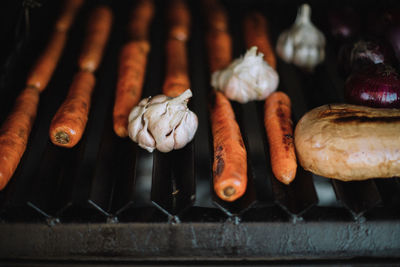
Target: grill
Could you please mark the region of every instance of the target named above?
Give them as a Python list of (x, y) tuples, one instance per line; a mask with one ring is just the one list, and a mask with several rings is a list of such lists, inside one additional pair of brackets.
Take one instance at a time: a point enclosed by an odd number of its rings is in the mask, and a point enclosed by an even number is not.
[[(81, 11), (70, 33), (65, 51), (49, 85), (41, 97), (38, 114), (27, 149), (13, 178), (5, 190), (0, 193), (0, 257), (3, 261), (28, 260), (120, 261), (175, 260), (244, 260), (263, 261), (286, 260), (357, 259), (364, 258), (400, 260), (400, 184), (397, 178), (345, 183), (318, 177), (300, 168), (296, 180), (288, 187), (275, 180), (272, 174), (262, 118), (262, 103), (233, 104), (248, 153), (248, 188), (244, 196), (233, 204), (218, 200), (212, 189), (212, 143), (207, 103), (210, 87), (201, 10), (199, 1), (189, 1), (192, 17), (192, 31), (188, 50), (193, 97), (189, 105), (199, 117), (199, 127), (195, 140), (183, 149), (166, 154), (156, 152), (150, 155), (128, 139), (119, 139), (112, 131), (112, 111), (117, 73), (119, 50), (126, 37), (126, 26), (132, 2), (109, 1), (116, 15), (112, 33), (101, 66), (96, 74), (97, 81), (86, 131), (80, 143), (73, 149), (60, 148), (53, 145), (47, 136), (51, 119), (64, 98), (77, 68), (76, 64), (84, 34), (84, 27), (88, 12), (102, 1), (88, 1)], [(59, 4), (48, 0), (39, 8), (32, 8), (28, 25), (24, 24), (23, 8), (12, 9), (12, 3), (6, 8), (5, 17), (12, 21), (13, 13), (21, 12), (19, 20), (6, 31), (11, 41), (2, 56), (0, 123), (8, 113), (19, 91), (24, 88), (25, 78), (36, 57), (44, 46), (52, 28), (48, 26), (56, 17)], [(294, 123), (298, 121), (307, 110), (326, 103), (343, 102), (343, 79), (338, 75), (336, 59), (337, 45), (328, 37), (327, 58), (312, 74), (303, 73), (294, 67), (279, 61), (280, 89), (292, 98)], [(234, 58), (244, 52), (241, 22), (246, 10), (258, 9), (269, 19), (273, 39), (293, 22), (298, 1), (227, 1), (225, 5), (228, 10), (234, 43)], [(156, 14), (151, 31), (152, 47), (147, 68), (143, 97), (160, 93), (164, 74), (164, 10), (167, 4), (158, 0)], [(311, 1), (314, 23), (324, 29), (324, 19), (329, 6), (328, 1)], [(364, 7), (366, 11), (397, 3), (369, 1)]]

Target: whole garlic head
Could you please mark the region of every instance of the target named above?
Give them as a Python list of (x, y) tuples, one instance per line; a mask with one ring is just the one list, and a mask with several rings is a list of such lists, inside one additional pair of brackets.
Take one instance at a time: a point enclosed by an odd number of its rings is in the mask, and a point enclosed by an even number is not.
[(312, 23), (310, 18), (311, 16), (311, 9), (308, 4), (304, 4), (298, 9), (298, 13), (294, 25), (280, 34), (278, 38), (276, 50), (278, 55), (287, 63), (292, 63), (306, 70), (312, 71), (314, 67), (323, 61), (325, 57), (325, 38), (322, 32), (317, 29)]
[(212, 74), (211, 84), (214, 88), (223, 92), (229, 99), (237, 101), (241, 103), (246, 103), (253, 100), (263, 100), (277, 88), (279, 81), (279, 77), (277, 73), (273, 68), (269, 66), (267, 62), (263, 60), (263, 53), (257, 53), (257, 47), (253, 46), (248, 50), (244, 56), (233, 61), (226, 69), (217, 71)]
[(192, 94), (191, 90), (187, 89), (184, 93), (174, 98), (171, 98), (164, 95), (158, 95), (154, 97), (150, 97), (142, 100), (130, 113), (129, 118), (128, 130), (130, 138), (140, 146), (150, 152), (156, 149), (162, 152), (169, 152), (174, 149), (179, 149), (183, 147), (193, 139), (198, 126), (198, 120), (196, 114), (188, 109), (187, 103)]

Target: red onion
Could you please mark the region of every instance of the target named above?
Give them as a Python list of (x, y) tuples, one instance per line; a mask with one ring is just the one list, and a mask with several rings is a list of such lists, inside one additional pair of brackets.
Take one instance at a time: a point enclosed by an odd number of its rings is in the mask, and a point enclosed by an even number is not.
[(398, 25), (393, 27), (387, 31), (387, 39), (388, 41), (391, 45), (398, 60), (400, 60), (400, 24)]
[(384, 10), (380, 10), (375, 8), (367, 13), (367, 32), (376, 36), (384, 37), (388, 29), (395, 25), (399, 25), (400, 21), (400, 10), (399, 8), (395, 8)]
[(359, 34), (360, 28), (360, 17), (356, 11), (350, 7), (345, 7), (340, 9), (333, 9), (329, 12), (328, 16), (328, 20), (330, 28), (330, 31), (333, 37), (339, 40), (348, 40), (353, 38)]
[(384, 64), (375, 64), (350, 75), (345, 84), (345, 95), (346, 99), (349, 103), (381, 108), (400, 108), (400, 75), (396, 72), (394, 68)]
[(361, 40), (351, 45), (347, 44), (342, 46), (339, 52), (339, 64), (343, 69), (344, 74), (347, 75), (355, 71), (357, 71), (369, 65), (382, 63), (391, 65), (393, 62), (393, 53), (389, 46), (385, 43), (372, 40)]

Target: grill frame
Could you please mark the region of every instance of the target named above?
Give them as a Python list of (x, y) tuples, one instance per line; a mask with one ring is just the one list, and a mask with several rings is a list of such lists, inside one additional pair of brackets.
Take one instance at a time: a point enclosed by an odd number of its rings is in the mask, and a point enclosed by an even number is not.
[[(5, 259), (38, 260), (126, 261), (161, 260), (176, 261), (201, 260), (205, 261), (216, 260), (261, 260), (266, 261), (287, 260), (350, 259), (356, 256), (360, 258), (396, 258), (399, 250), (398, 244), (400, 227), (399, 223), (387, 222), (334, 222), (322, 224), (317, 222), (298, 223), (286, 222), (239, 223), (227, 222), (225, 223), (188, 223), (172, 224), (160, 223), (72, 224), (67, 225), (61, 224), (50, 227), (44, 224), (9, 224), (0, 226), (2, 240), (9, 240), (2, 250), (3, 260), (4, 254), (8, 255)], [(27, 231), (31, 232), (29, 240), (25, 237)], [(266, 239), (275, 241), (266, 243)]]
[[(249, 152), (249, 174), (253, 182), (241, 203), (227, 204), (217, 199), (210, 186), (211, 168), (210, 130), (206, 105), (209, 76), (205, 61), (204, 30), (199, 24), (200, 18), (196, 2), (189, 2), (194, 16), (193, 34), (189, 44), (190, 70), (192, 84), (200, 88), (190, 104), (198, 114), (202, 127), (193, 143), (183, 150), (166, 156), (158, 153), (152, 158), (128, 140), (121, 140), (112, 134), (111, 119), (112, 101), (119, 48), (124, 40), (124, 28), (115, 26), (102, 64), (96, 75), (99, 80), (95, 90), (87, 131), (82, 142), (73, 150), (66, 150), (53, 146), (44, 135), (56, 108), (62, 100), (69, 85), (68, 79), (76, 69), (75, 61), (69, 58), (77, 58), (83, 34), (85, 13), (101, 1), (89, 1), (82, 11), (71, 33), (66, 50), (52, 81), (42, 97), (37, 120), (31, 135), (27, 151), (10, 185), (0, 195), (0, 260), (62, 260), (105, 261), (176, 260), (180, 261), (241, 260), (264, 261), (287, 260), (347, 259), (360, 257), (384, 259), (388, 257), (400, 260), (400, 199), (395, 197), (400, 190), (399, 181), (394, 179), (351, 183), (332, 182), (338, 201), (338, 206), (317, 206), (317, 193), (314, 188), (316, 178), (300, 169), (300, 174), (289, 188), (273, 179), (269, 164), (263, 165), (258, 162), (269, 162), (268, 149), (260, 116), (263, 104), (233, 105)], [(312, 107), (331, 101), (343, 101), (339, 87), (344, 83), (337, 75), (334, 55), (335, 47), (328, 42), (327, 63), (316, 69), (315, 75), (306, 75), (291, 66), (278, 62), (281, 79), (280, 89), (286, 91), (293, 99), (293, 121), (298, 121), (301, 115)], [(14, 62), (14, 73), (10, 71), (3, 85), (4, 104), (14, 99), (35, 56), (26, 52), (28, 44), (34, 43), (38, 52), (44, 41), (34, 35), (46, 36), (37, 26), (23, 43), (10, 64)], [(161, 87), (163, 74), (163, 47), (162, 12), (152, 26), (152, 47), (143, 95), (155, 95)], [(142, 175), (138, 167), (153, 161), (153, 189), (142, 202), (143, 194), (137, 191), (138, 183)], [(231, 4), (225, 3), (231, 16), (231, 28), (239, 29), (242, 0)], [(159, 183), (167, 179), (180, 181), (183, 196), (174, 206), (171, 187)], [(244, 49), (240, 31), (234, 31), (234, 57), (240, 55)], [(198, 197), (205, 182), (209, 190), (206, 203), (195, 202), (191, 197), (195, 189)], [(193, 156), (180, 172), (180, 166), (172, 166), (166, 174), (162, 170), (168, 165), (189, 155)], [(124, 13), (116, 23), (121, 26), (128, 17), (123, 5), (114, 8)], [(272, 29), (273, 37), (290, 21), (289, 20)], [(12, 104), (8, 104), (0, 110), (1, 120)], [(120, 165), (104, 165), (111, 159), (124, 162)], [(260, 1), (251, 1), (246, 8), (250, 9), (260, 5)], [(44, 8), (43, 14), (58, 7), (53, 3)], [(157, 1), (158, 10), (164, 10), (165, 2)], [(378, 193), (377, 201), (368, 201), (368, 197)], [(28, 55), (27, 65), (16, 68)], [(267, 1), (276, 9), (283, 8), (276, 3)], [(273, 13), (262, 5), (264, 15)], [(293, 7), (297, 2), (288, 1), (280, 5), (288, 4)], [(326, 85), (320, 93), (317, 88), (320, 84)], [(187, 185), (181, 182), (188, 177)], [(249, 121), (256, 116), (259, 121)], [(6, 89), (9, 84), (15, 90)], [(317, 0), (314, 5), (321, 7)], [(387, 197), (383, 192), (391, 192)]]

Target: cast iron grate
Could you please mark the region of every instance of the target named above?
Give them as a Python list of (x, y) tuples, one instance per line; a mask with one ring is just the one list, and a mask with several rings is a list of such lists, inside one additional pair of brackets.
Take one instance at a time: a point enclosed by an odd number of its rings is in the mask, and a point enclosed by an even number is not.
[[(344, 183), (314, 176), (300, 167), (295, 181), (288, 187), (273, 178), (262, 118), (262, 103), (232, 104), (248, 150), (249, 182), (246, 195), (234, 203), (226, 203), (218, 199), (213, 192), (211, 182), (212, 148), (207, 105), (208, 93), (210, 89), (204, 42), (204, 31), (199, 1), (188, 1), (192, 14), (192, 31), (189, 47), (190, 73), (194, 96), (190, 103), (193, 110), (198, 114), (200, 126), (194, 141), (181, 150), (166, 154), (156, 152), (152, 154), (145, 152), (128, 139), (119, 139), (112, 131), (112, 109), (117, 72), (119, 50), (124, 40), (126, 23), (132, 2), (109, 2), (116, 13), (112, 34), (102, 64), (96, 75), (98, 80), (94, 94), (88, 124), (82, 141), (73, 149), (58, 148), (51, 144), (48, 137), (48, 128), (52, 117), (66, 93), (76, 67), (73, 59), (77, 57), (83, 36), (83, 26), (89, 9), (103, 1), (89, 1), (82, 10), (71, 32), (65, 52), (51, 82), (42, 97), (36, 122), (30, 138), (28, 148), (11, 182), (0, 195), (0, 216), (4, 227), (16, 227), (22, 223), (38, 229), (44, 224), (67, 227), (59, 235), (67, 235), (82, 224), (95, 227), (122, 227), (131, 224), (142, 227), (146, 231), (160, 231), (160, 227), (176, 226), (175, 231), (186, 231), (186, 223), (198, 225), (193, 231), (213, 231), (226, 227), (226, 238), (232, 238), (227, 244), (240, 246), (241, 235), (254, 229), (250, 236), (257, 235), (258, 227), (271, 227), (275, 230), (288, 230), (280, 227), (280, 223), (294, 225), (299, 222), (319, 225), (315, 228), (322, 233), (324, 227), (347, 227), (346, 223), (365, 223), (366, 232), (375, 225), (366, 223), (383, 220), (399, 231), (400, 217), (400, 187), (398, 179)], [(293, 100), (293, 119), (296, 123), (307, 110), (322, 104), (343, 101), (342, 89), (343, 81), (337, 72), (336, 48), (328, 42), (326, 62), (317, 68), (314, 74), (303, 73), (294, 67), (279, 61), (280, 85), (279, 90), (285, 91)], [(6, 77), (2, 77), (0, 121), (6, 116), (19, 90), (23, 88), (24, 78), (49, 33), (45, 26), (54, 19), (53, 11), (59, 7), (56, 3), (45, 2), (32, 16), (31, 31), (19, 51), (15, 52)], [(238, 57), (244, 50), (241, 28), (241, 21), (246, 11), (257, 9), (268, 17), (273, 39), (292, 22), (298, 1), (250, 1), (245, 6), (243, 1), (227, 2), (231, 29), (234, 40), (234, 57)], [(160, 93), (163, 79), (164, 51), (164, 1), (156, 1), (157, 11), (152, 27), (151, 40), (152, 45), (143, 93), (143, 97)], [(322, 27), (327, 3), (315, 1), (311, 4), (316, 15), (313, 20)], [(235, 225), (240, 228), (236, 238), (227, 236), (237, 231)], [(241, 249), (229, 251), (230, 255), (239, 255)], [(225, 250), (215, 252), (220, 257), (226, 257)], [(400, 242), (393, 241), (398, 253)], [(388, 255), (396, 256), (395, 251), (391, 250)], [(332, 226), (332, 222), (339, 222), (339, 226)]]

